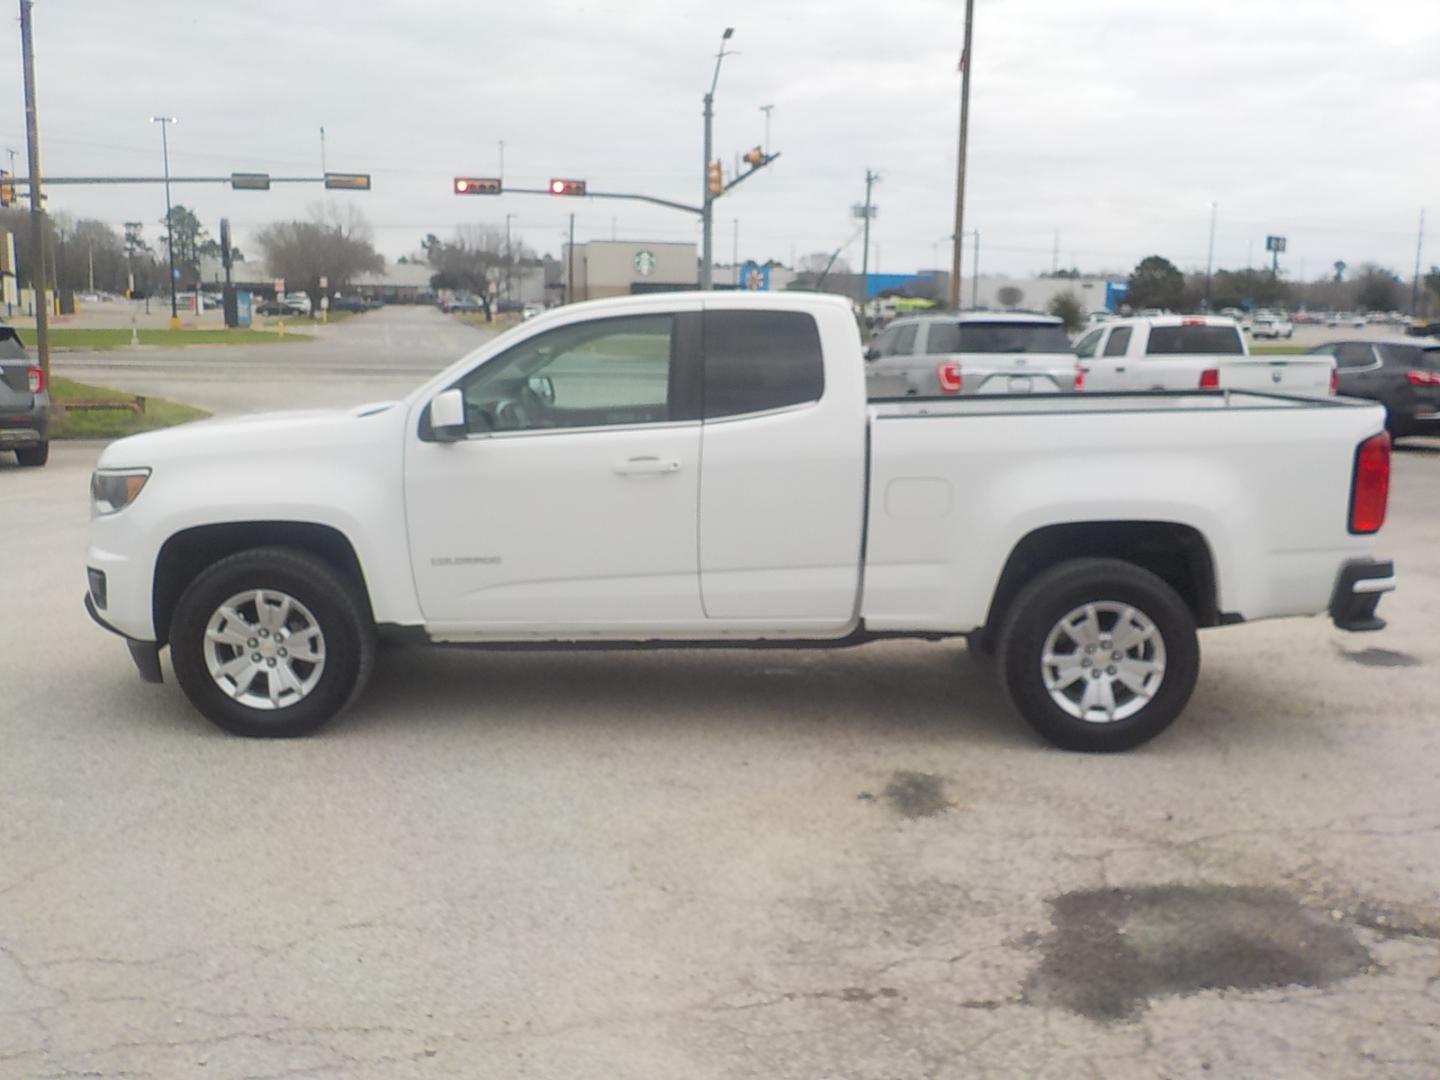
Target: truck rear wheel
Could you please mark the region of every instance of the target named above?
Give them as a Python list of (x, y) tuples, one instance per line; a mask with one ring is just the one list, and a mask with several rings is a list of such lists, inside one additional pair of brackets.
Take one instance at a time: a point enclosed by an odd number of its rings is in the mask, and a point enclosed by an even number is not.
[(1153, 573), (1119, 559), (1085, 558), (1067, 561), (1040, 574), (1020, 591), (1007, 613), (1000, 636), (999, 669), (1009, 699), (1033, 729), (1055, 745), (1072, 750), (1099, 752), (1125, 750), (1149, 740), (1169, 726), (1187, 704), (1198, 678), (1199, 652), (1193, 615), (1173, 588)]
[(248, 737), (294, 737), (312, 733), (355, 699), (368, 680), (375, 652), (373, 624), (355, 585), (323, 560), (296, 549), (271, 547), (248, 550), (222, 559), (196, 577), (181, 596), (171, 621), (170, 640), (173, 667), (182, 689), (197, 709), (224, 730)]
[(41, 467), (47, 463), (49, 454), (49, 444), (47, 440), (33, 447), (21, 448), (15, 451), (19, 465), (27, 467)]

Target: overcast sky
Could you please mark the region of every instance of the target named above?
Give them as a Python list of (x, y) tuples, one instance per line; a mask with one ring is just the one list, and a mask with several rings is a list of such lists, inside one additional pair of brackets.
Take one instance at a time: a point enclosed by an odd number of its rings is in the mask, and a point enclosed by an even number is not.
[[(762, 105), (774, 104), (770, 146), (784, 156), (717, 204), (716, 257), (728, 262), (737, 218), (740, 259), (785, 260), (847, 243), (868, 167), (880, 173), (871, 262), (887, 273), (946, 264), (953, 220), (963, 0), (728, 0), (524, 0), (517, 2), (221, 0), (37, 0), (34, 11), (43, 168), (50, 175), (160, 174), (160, 132), (149, 116), (171, 113), (171, 174), (319, 174), (322, 124), (330, 169), (371, 172), (373, 191), (328, 195), (363, 208), (387, 257), (414, 252), (426, 231), (446, 236), (461, 222), (511, 223), (531, 247), (557, 254), (571, 210), (578, 239), (698, 240), (696, 218), (628, 203), (535, 196), (458, 197), (450, 193), (454, 175), (498, 175), (502, 139), (506, 182), (542, 188), (551, 176), (584, 177), (593, 189), (635, 191), (696, 203), (702, 181), (701, 105), (723, 27), (736, 27), (716, 92), (716, 151), (726, 163), (764, 137)], [(1431, 207), (1426, 263), (1440, 263), (1440, 22), (1438, 0), (1253, 0), (1182, 4), (1169, 0), (977, 0), (966, 227), (981, 230), (981, 269), (1021, 274), (1050, 268), (1057, 230), (1060, 265), (1125, 271), (1152, 251), (1203, 270), (1213, 201), (1217, 206), (1216, 267), (1263, 263), (1266, 233), (1288, 236), (1287, 270), (1311, 278), (1335, 261), (1379, 261), (1410, 277), (1421, 206)], [(306, 214), (322, 193), (306, 185), (254, 194), (211, 185), (174, 189), (213, 231), (229, 215), (243, 250), (255, 227)], [(51, 188), (50, 209), (112, 221), (143, 220), (154, 243), (165, 202), (160, 186)], [(0, 149), (25, 150), (18, 19), (0, 39), (4, 91)], [(858, 269), (859, 241), (845, 251)]]

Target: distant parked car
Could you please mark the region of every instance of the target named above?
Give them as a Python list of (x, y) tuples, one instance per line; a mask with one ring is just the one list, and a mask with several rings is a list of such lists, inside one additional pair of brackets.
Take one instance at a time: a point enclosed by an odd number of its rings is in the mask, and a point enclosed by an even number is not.
[(484, 305), (476, 298), (467, 295), (452, 297), (442, 304), (442, 309), (449, 313), (480, 313), (485, 310)]
[(1252, 323), (1251, 328), (1252, 337), (1256, 339), (1263, 338), (1278, 339), (1282, 336), (1287, 339), (1293, 337), (1294, 324), (1287, 316), (1272, 314), (1256, 316)]
[(43, 466), (48, 459), (49, 424), (51, 402), (42, 369), (32, 363), (15, 329), (0, 323), (0, 450), (14, 451), (21, 466)]
[(1366, 325), (1364, 315), (1347, 312), (1331, 313), (1326, 322), (1327, 327), (1341, 327), (1362, 328)]
[(337, 295), (330, 300), (330, 311), (339, 311), (359, 313), (370, 309), (369, 302), (362, 297), (354, 296), (341, 296)]
[(865, 355), (867, 389), (872, 398), (1069, 392), (1077, 389), (1078, 363), (1061, 320), (1051, 316), (996, 312), (967, 312), (898, 317), (881, 332)]
[(278, 299), (265, 299), (256, 304), (254, 309), (256, 313), (265, 316), (297, 316), (303, 313), (299, 308), (284, 298)]
[(541, 314), (545, 311), (544, 304), (533, 303), (527, 303), (523, 306), (522, 315), (522, 319), (529, 319)]
[(284, 295), (284, 302), (298, 310), (301, 315), (310, 315), (312, 311), (312, 302), (310, 296), (303, 292), (291, 292)]
[(1418, 319), (1406, 326), (1406, 332), (1408, 336), (1425, 337), (1435, 336), (1440, 337), (1440, 320), (1427, 321), (1427, 320)]
[(1394, 440), (1407, 436), (1440, 435), (1440, 346), (1402, 340), (1388, 341), (1348, 340), (1328, 343), (1311, 349), (1311, 353), (1330, 355), (1336, 360), (1338, 393), (1343, 396), (1372, 399), (1384, 405), (1387, 412), (1386, 426)]

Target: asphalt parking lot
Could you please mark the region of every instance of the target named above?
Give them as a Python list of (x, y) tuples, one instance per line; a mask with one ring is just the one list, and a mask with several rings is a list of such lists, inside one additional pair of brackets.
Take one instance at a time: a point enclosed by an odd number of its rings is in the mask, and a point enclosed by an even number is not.
[[(1131, 754), (1094, 758), (1047, 749), (1007, 712), (988, 671), (958, 643), (886, 643), (833, 652), (498, 653), (389, 649), (363, 701), (315, 739), (266, 743), (227, 738), (192, 711), (175, 685), (141, 684), (122, 645), (82, 613), (86, 486), (99, 444), (57, 444), (45, 470), (19, 469), (0, 454), (3, 751), (0, 761), (0, 1076), (833, 1078), (887, 1080), (951, 1077), (1432, 1077), (1440, 1072), (1440, 525), (1440, 442), (1417, 441), (1396, 454), (1390, 518), (1380, 548), (1398, 561), (1402, 587), (1381, 606), (1392, 625), (1378, 635), (1344, 635), (1317, 617), (1205, 631), (1202, 682), (1188, 711), (1167, 735)], [(295, 381), (302, 395), (374, 397), (399, 375), (333, 363)], [(250, 406), (264, 380), (206, 369), (189, 373), (221, 410)], [(115, 377), (164, 384), (165, 365)]]

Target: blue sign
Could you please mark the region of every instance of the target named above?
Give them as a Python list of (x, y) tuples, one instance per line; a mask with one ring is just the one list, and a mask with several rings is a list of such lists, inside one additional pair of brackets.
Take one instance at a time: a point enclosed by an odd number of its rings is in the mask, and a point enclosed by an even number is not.
[(1129, 287), (1129, 280), (1114, 281), (1116, 280), (1106, 281), (1105, 306), (1107, 310), (1116, 311), (1126, 300)]
[(177, 280), (181, 277), (180, 271), (178, 268), (172, 270), (172, 278)]
[(753, 262), (747, 262), (742, 268), (740, 286), (743, 290), (752, 291), (770, 291), (770, 266), (758, 266)]
[(252, 294), (247, 290), (236, 290), (236, 324), (240, 327), (247, 327), (252, 325)]

